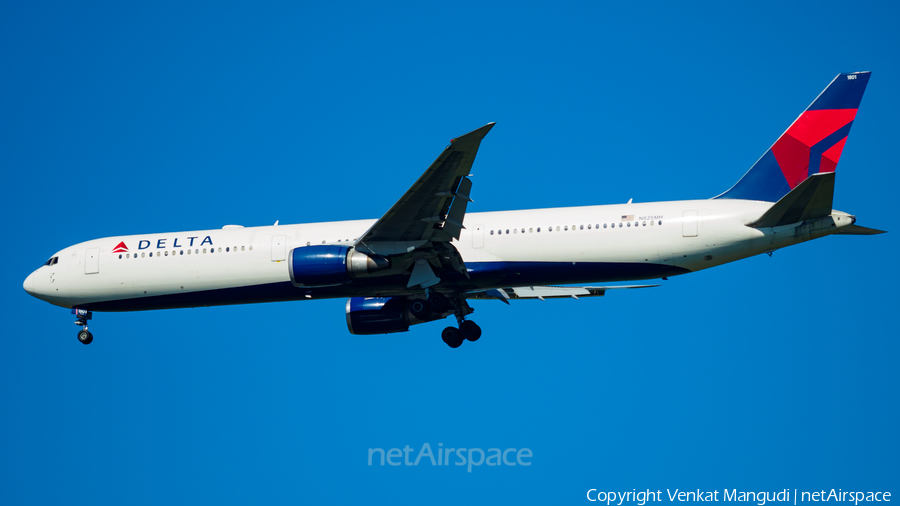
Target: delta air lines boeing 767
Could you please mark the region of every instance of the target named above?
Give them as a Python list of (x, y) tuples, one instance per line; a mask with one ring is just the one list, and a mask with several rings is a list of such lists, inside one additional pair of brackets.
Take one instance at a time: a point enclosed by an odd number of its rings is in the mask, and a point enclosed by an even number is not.
[(854, 215), (832, 209), (835, 171), (870, 76), (869, 72), (840, 73), (734, 186), (712, 199), (480, 213), (470, 212), (472, 182), (469, 176), (477, 151), (493, 122), (455, 139), (380, 219), (246, 228), (234, 225), (214, 230), (123, 236), (91, 240), (62, 249), (24, 280), (27, 293), (55, 305), (71, 309), (79, 324), (78, 340), (87, 345), (94, 339), (87, 326), (93, 312), (145, 310), (346, 297), (346, 323), (352, 334), (382, 334), (407, 331), (410, 326), (455, 316), (458, 325), (444, 328), (441, 339), (452, 348), (481, 337), (481, 328), (469, 318), (472, 299), (512, 300), (601, 296), (611, 289), (648, 287), (657, 285), (596, 285), (602, 283), (664, 278), (705, 269), (832, 234), (869, 235), (882, 232), (858, 226)]

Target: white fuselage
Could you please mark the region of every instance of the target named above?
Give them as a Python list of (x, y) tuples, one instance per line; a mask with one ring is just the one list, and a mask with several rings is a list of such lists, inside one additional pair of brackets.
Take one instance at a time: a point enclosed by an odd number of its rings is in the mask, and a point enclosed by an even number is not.
[[(722, 199), (612, 205), (477, 213), (466, 213), (461, 239), (453, 242), (468, 268), (470, 278), (448, 290), (496, 288), (556, 283), (586, 283), (655, 278), (700, 270), (833, 233), (853, 223), (853, 217), (837, 211), (827, 218), (776, 228), (758, 229), (746, 226), (770, 208), (772, 203)], [(228, 227), (212, 230), (135, 235), (91, 240), (65, 248), (55, 255), (58, 260), (33, 272), (24, 283), (26, 291), (59, 307), (86, 307), (95, 310), (135, 310), (313, 298), (412, 294), (423, 290), (395, 286), (354, 283), (321, 291), (291, 286), (286, 255), (295, 247), (325, 244), (352, 245), (376, 220), (349, 221), (256, 227)], [(441, 291), (443, 283), (433, 287)]]

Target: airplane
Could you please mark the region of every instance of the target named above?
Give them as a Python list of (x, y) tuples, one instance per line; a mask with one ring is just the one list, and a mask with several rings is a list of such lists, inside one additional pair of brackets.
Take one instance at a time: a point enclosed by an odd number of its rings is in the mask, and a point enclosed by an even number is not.
[(871, 72), (840, 73), (732, 188), (711, 199), (492, 212), (467, 212), (473, 183), (470, 172), (482, 140), (495, 124), (491, 123), (452, 140), (434, 162), (380, 219), (256, 227), (226, 225), (222, 229), (109, 237), (87, 241), (62, 249), (26, 278), (23, 285), (28, 294), (71, 311), (81, 329), (76, 337), (85, 345), (94, 339), (87, 325), (94, 311), (138, 311), (281, 301), (347, 298), (345, 313), (349, 332), (362, 335), (404, 332), (411, 326), (455, 316), (458, 325), (444, 328), (441, 339), (452, 348), (480, 339), (482, 330), (471, 318), (470, 300), (495, 299), (510, 304), (509, 300), (594, 297), (616, 289), (646, 288), (660, 285), (594, 285), (598, 283), (659, 279), (698, 271), (829, 235), (872, 235), (884, 232), (856, 225), (856, 216), (832, 209), (836, 168)]

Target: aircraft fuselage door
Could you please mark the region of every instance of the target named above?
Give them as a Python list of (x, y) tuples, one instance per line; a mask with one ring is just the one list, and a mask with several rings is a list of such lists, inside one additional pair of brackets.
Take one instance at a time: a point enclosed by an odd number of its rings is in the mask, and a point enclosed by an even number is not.
[(698, 211), (694, 210), (688, 210), (683, 212), (683, 237), (698, 237)]
[(473, 248), (483, 248), (484, 244), (484, 225), (475, 225), (473, 232)]
[(271, 261), (276, 262), (284, 261), (286, 258), (286, 235), (280, 235), (272, 237), (271, 254)]
[(85, 274), (95, 274), (99, 272), (99, 248), (91, 248), (86, 251), (85, 256)]

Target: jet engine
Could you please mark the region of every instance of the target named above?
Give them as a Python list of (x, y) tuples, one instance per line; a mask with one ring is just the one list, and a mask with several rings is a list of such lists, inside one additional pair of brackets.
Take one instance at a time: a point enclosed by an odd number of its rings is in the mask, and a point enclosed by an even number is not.
[(388, 258), (367, 255), (347, 246), (329, 245), (315, 245), (295, 248), (291, 250), (288, 259), (290, 277), (293, 284), (299, 287), (323, 287), (340, 285), (348, 282), (354, 278), (389, 269), (392, 264)]
[(402, 332), (407, 331), (410, 326), (443, 318), (452, 313), (450, 310), (440, 313), (421, 312), (421, 307), (425, 307), (425, 300), (409, 300), (403, 297), (354, 297), (347, 300), (346, 309), (347, 326), (350, 333), (358, 335), (383, 334)]

